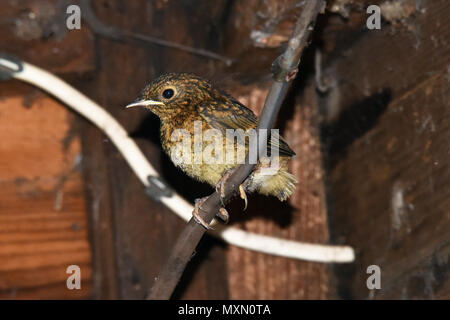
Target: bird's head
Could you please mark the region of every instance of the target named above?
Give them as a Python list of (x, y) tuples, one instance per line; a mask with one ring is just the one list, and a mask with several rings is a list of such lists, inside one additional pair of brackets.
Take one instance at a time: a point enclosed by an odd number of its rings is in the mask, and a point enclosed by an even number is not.
[(209, 82), (195, 75), (186, 73), (169, 73), (161, 76), (146, 86), (141, 92), (137, 100), (127, 106), (127, 108), (141, 106), (150, 110), (163, 120), (170, 118), (172, 116), (194, 108), (198, 105), (203, 103), (211, 99), (215, 93)]

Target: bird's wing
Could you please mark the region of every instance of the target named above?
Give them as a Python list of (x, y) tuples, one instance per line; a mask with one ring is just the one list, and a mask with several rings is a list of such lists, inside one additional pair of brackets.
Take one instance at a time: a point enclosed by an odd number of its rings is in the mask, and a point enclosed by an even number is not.
[[(237, 101), (230, 98), (231, 103), (214, 101), (208, 104), (200, 105), (196, 108), (199, 114), (210, 126), (219, 130), (225, 135), (226, 133), (226, 129), (242, 129), (246, 131), (250, 129), (256, 129), (258, 123), (258, 119), (252, 111)], [(268, 143), (269, 153), (272, 148), (278, 148), (280, 156), (286, 156), (291, 157), (295, 155), (295, 153), (281, 136), (277, 134), (271, 133)]]

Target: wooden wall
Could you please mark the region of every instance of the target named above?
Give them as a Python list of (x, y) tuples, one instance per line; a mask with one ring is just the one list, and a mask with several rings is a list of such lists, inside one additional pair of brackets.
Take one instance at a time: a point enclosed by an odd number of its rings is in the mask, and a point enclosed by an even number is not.
[[(231, 225), (250, 231), (307, 242), (352, 244), (359, 255), (354, 265), (334, 266), (275, 257), (228, 246), (210, 237), (204, 238), (173, 297), (185, 299), (316, 299), (339, 298), (448, 298), (448, 186), (448, 101), (449, 29), (446, 15), (450, 10), (446, 0), (439, 0), (411, 8), (411, 1), (401, 1), (405, 9), (399, 16), (385, 15), (382, 30), (369, 32), (365, 27), (365, 6), (373, 1), (334, 1), (330, 2), (327, 14), (319, 18), (312, 45), (302, 60), (300, 76), (283, 107), (278, 126), (297, 154), (290, 167), (300, 181), (295, 194), (287, 205), (270, 198), (251, 196), (248, 210), (243, 214), (241, 201), (230, 203)], [(112, 143), (95, 127), (44, 93), (17, 80), (0, 84), (0, 298), (67, 298), (142, 299), (146, 294), (166, 259), (184, 223), (161, 204), (146, 196), (143, 187)], [(109, 111), (127, 129), (154, 166), (174, 188), (190, 201), (210, 193), (212, 188), (193, 181), (173, 166), (162, 152), (158, 137), (158, 119), (144, 110), (124, 110), (125, 105), (134, 100), (143, 86), (161, 73), (175, 71), (193, 72), (212, 79), (259, 114), (270, 81), (269, 65), (280, 52), (301, 9), (297, 0), (139, 1), (92, 1), (94, 12), (102, 22), (119, 28), (217, 52), (234, 60), (232, 65), (161, 46), (114, 41), (96, 35), (83, 20), (81, 30), (68, 31), (64, 25), (66, 1), (29, 0), (8, 3), (0, 13), (0, 49), (56, 73)], [(323, 76), (330, 90), (318, 94), (314, 80), (314, 50), (319, 47), (323, 54)], [(382, 291), (370, 292), (365, 286), (367, 265), (378, 264), (382, 270)], [(82, 290), (67, 291), (65, 267), (74, 263), (82, 268)]]
[[(93, 186), (90, 195), (95, 203), (101, 194), (100, 208), (104, 200), (107, 212), (112, 211), (112, 216), (104, 217), (114, 231), (116, 250), (110, 252), (116, 262), (118, 283), (114, 284), (98, 284), (102, 286), (112, 285), (117, 288), (117, 298), (142, 298), (159, 272), (183, 225), (169, 210), (145, 196), (141, 185), (114, 147), (101, 142), (103, 138), (95, 129), (85, 127), (86, 142), (84, 146), (88, 153), (88, 162), (93, 168), (86, 168), (89, 184)], [(259, 113), (268, 85), (267, 81), (250, 83), (244, 87), (233, 77), (220, 76), (229, 70), (221, 63), (178, 51), (152, 46), (150, 50), (100, 39), (97, 44), (100, 66), (95, 78), (83, 85), (93, 97), (112, 112), (136, 138), (148, 157), (178, 191), (192, 201), (211, 192), (210, 188), (195, 182), (183, 175), (167, 161), (167, 157), (161, 153), (158, 138), (158, 120), (143, 110), (130, 112), (123, 110), (123, 106), (134, 98), (145, 83), (162, 72), (177, 71), (193, 72), (225, 82), (229, 90)], [(325, 265), (291, 261), (224, 246), (216, 240), (206, 237), (174, 296), (178, 298), (213, 299), (239, 298), (272, 299), (324, 298), (328, 297), (328, 271)], [(319, 137), (316, 124), (317, 119), (312, 97), (308, 100), (310, 104), (302, 109), (293, 97), (287, 109), (285, 131), (292, 144), (301, 156), (293, 163), (293, 170), (303, 177), (299, 192), (292, 205), (281, 206), (277, 201), (260, 197), (251, 198), (249, 211), (241, 213), (242, 204), (238, 202), (232, 205), (232, 217), (237, 225), (252, 231), (294, 239), (326, 243), (328, 238), (324, 200), (324, 190), (321, 180)], [(185, 44), (222, 52), (234, 57), (242, 47), (225, 47), (227, 34), (219, 28), (224, 28), (232, 35), (241, 25), (236, 22), (244, 20), (237, 8), (228, 8), (234, 15), (224, 10), (231, 4), (224, 1), (193, 6), (188, 3), (170, 2), (164, 5), (147, 3), (122, 3), (121, 11), (126, 11), (127, 15), (119, 14), (119, 6), (96, 6), (97, 13), (103, 20), (125, 29), (143, 32), (147, 30)], [(230, 73), (241, 75), (240, 67), (236, 66)], [(202, 25), (205, 32), (199, 34), (196, 25)], [(129, 15), (140, 15), (141, 19), (128, 19)], [(268, 56), (273, 59), (276, 53), (269, 49)], [(93, 249), (99, 252), (105, 251), (101, 246)], [(108, 239), (99, 241), (109, 247)], [(297, 121), (290, 121), (290, 117), (296, 117)], [(106, 178), (99, 181), (98, 174)], [(253, 47), (247, 40), (245, 46)], [(147, 16), (142, 16), (140, 12), (147, 12)], [(306, 148), (312, 152), (301, 152)], [(306, 140), (307, 147), (302, 146)]]
[[(0, 294), (0, 299), (49, 298), (83, 299), (92, 297), (92, 262), (91, 245), (88, 239), (88, 225), (86, 193), (82, 175), (83, 155), (80, 134), (75, 130), (77, 119), (64, 105), (29, 85), (16, 81), (0, 83)], [(20, 4), (11, 2), (2, 3), (0, 18), (0, 51), (10, 53), (57, 73), (68, 77), (93, 70), (93, 48), (88, 30), (77, 33), (66, 33), (62, 42), (55, 36), (42, 41), (43, 36), (57, 25), (47, 24), (53, 12), (46, 9), (55, 7), (56, 2), (25, 1)], [(70, 265), (77, 265), (81, 268), (82, 290), (68, 290), (66, 286), (66, 268)], [(36, 19), (30, 19), (30, 12), (36, 12)]]
[[(449, 164), (450, 104), (449, 76), (450, 56), (448, 14), (450, 10), (450, 2), (443, 0), (431, 2), (393, 25), (384, 24), (381, 30), (363, 32), (359, 39), (334, 57), (330, 55), (324, 75), (334, 82), (327, 95), (321, 102), (325, 117), (331, 119), (323, 127), (324, 144), (327, 149), (326, 166), (330, 228), (333, 240), (353, 245), (358, 251), (358, 259), (354, 265), (338, 268), (340, 296), (356, 298), (448, 299), (450, 290), (449, 265), (450, 222), (449, 199), (450, 168)], [(368, 265), (378, 265), (381, 269), (381, 290), (369, 291), (366, 286)]]

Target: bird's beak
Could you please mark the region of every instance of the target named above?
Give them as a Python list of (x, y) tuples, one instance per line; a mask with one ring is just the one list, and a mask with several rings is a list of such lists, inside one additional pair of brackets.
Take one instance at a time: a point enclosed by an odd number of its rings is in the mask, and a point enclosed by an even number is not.
[(164, 103), (159, 101), (151, 100), (139, 100), (127, 105), (126, 108), (130, 108), (138, 106), (145, 107), (151, 106), (160, 105), (164, 106)]

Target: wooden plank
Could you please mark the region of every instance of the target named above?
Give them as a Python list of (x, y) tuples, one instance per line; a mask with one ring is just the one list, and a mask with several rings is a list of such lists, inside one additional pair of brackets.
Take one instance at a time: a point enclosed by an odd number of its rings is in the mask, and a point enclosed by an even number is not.
[(102, 133), (90, 123), (86, 121), (80, 120), (77, 126), (81, 136), (83, 159), (84, 159), (82, 168), (85, 185), (86, 200), (88, 204), (86, 208), (87, 214), (89, 218), (90, 232), (90, 238), (92, 249), (93, 279), (93, 299), (118, 299), (118, 279), (116, 263), (114, 225), (113, 214), (111, 206), (110, 192), (108, 172), (104, 164), (107, 162), (105, 155), (102, 151), (105, 143), (105, 138)]
[(393, 97), (403, 95), (415, 85), (424, 81), (433, 75), (447, 68), (450, 47), (447, 42), (450, 37), (450, 29), (444, 13), (449, 11), (449, 1), (439, 0), (430, 4), (421, 12), (416, 12), (404, 26), (394, 26), (384, 25), (382, 29), (373, 31), (365, 29), (364, 36), (360, 36), (357, 43), (352, 42), (347, 43), (347, 47), (332, 53), (325, 64), (325, 78), (329, 78), (331, 86), (335, 85), (337, 90), (331, 91), (326, 107), (328, 120), (333, 120), (343, 109), (384, 90), (389, 89)]
[[(283, 109), (278, 120), (280, 131), (297, 154), (289, 165), (299, 182), (295, 193), (287, 203), (282, 203), (274, 198), (254, 195), (250, 196), (248, 210), (242, 213), (242, 201), (236, 201), (231, 212), (233, 221), (238, 221), (237, 227), (254, 232), (283, 238), (314, 243), (328, 243), (327, 211), (325, 200), (325, 191), (322, 179), (324, 173), (320, 163), (322, 158), (318, 125), (319, 118), (315, 90), (311, 88), (303, 94), (295, 87), (291, 97)], [(329, 270), (325, 264), (292, 260), (253, 252), (230, 246), (228, 253), (228, 268), (230, 292), (230, 298), (235, 299), (325, 299), (335, 297), (335, 293), (330, 284)], [(238, 97), (258, 114), (264, 102), (267, 87), (252, 86), (246, 94)]]
[[(91, 254), (88, 240), (83, 185), (79, 168), (81, 147), (79, 138), (71, 132), (72, 115), (65, 107), (51, 98), (41, 94), (24, 107), (25, 100), (17, 96), (8, 97), (0, 102), (0, 201), (0, 298), (49, 298), (89, 298), (91, 294)], [(66, 268), (70, 265), (80, 265), (82, 290), (68, 290), (66, 286), (67, 275)], [(25, 93), (31, 89), (24, 90), (25, 85), (20, 85)]]
[[(450, 59), (449, 47), (444, 45), (449, 37), (447, 13), (450, 8), (448, 1), (436, 1), (427, 4), (425, 12), (416, 14), (410, 22), (412, 30), (386, 28), (378, 32), (370, 33), (331, 63), (328, 71), (336, 77), (337, 86), (331, 91), (325, 104), (327, 110), (338, 110), (324, 132), (328, 146), (328, 192), (332, 238), (337, 241), (352, 244), (358, 251), (358, 261), (351, 267), (338, 268), (339, 289), (342, 297), (363, 298), (448, 298), (448, 284), (449, 272), (448, 251), (450, 219), (449, 208), (449, 196), (450, 168), (448, 164), (450, 133), (448, 70)], [(370, 292), (366, 286), (366, 268), (370, 265), (378, 265), (381, 269), (382, 289)], [(436, 26), (442, 27), (438, 33)]]

